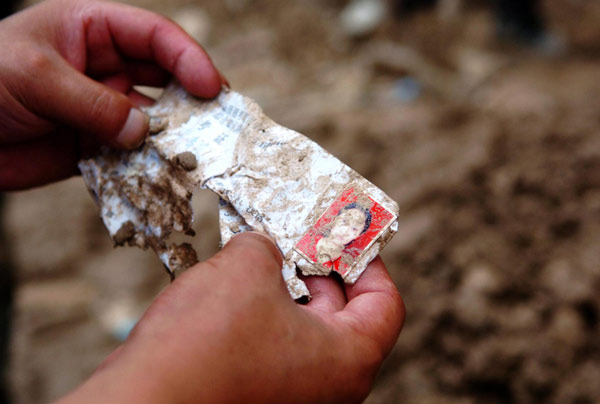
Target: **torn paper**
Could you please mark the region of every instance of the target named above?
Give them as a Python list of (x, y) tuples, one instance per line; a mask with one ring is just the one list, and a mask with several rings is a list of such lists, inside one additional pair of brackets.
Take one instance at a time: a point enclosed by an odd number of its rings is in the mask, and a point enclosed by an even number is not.
[(224, 91), (213, 102), (195, 99), (174, 83), (165, 92), (159, 102), (145, 111), (151, 116), (151, 135), (143, 147), (131, 152), (105, 150), (98, 156), (79, 163), (85, 181), (101, 210), (101, 216), (116, 245), (127, 244), (154, 250), (172, 273), (185, 269), (197, 262), (196, 254), (190, 244), (175, 245), (168, 241), (173, 232), (191, 233), (193, 214), (190, 203), (192, 195), (198, 188), (209, 189), (220, 196), (219, 211), (222, 242), (226, 242), (236, 234), (255, 229), (273, 237), (284, 257), (283, 276), (294, 299), (309, 295), (307, 288), (297, 275), (297, 268), (305, 275), (327, 275), (332, 271), (338, 272), (347, 283), (353, 284), (397, 230), (398, 205), (382, 191), (309, 139), (270, 120), (252, 100), (232, 91)]

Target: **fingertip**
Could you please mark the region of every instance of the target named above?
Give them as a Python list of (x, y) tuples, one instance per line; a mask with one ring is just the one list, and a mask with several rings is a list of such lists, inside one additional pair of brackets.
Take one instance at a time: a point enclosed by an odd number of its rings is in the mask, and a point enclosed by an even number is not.
[(396, 286), (390, 276), (381, 258), (377, 257), (369, 265), (365, 271), (354, 285), (346, 285), (345, 290), (348, 302), (342, 314), (354, 324), (358, 324), (363, 331), (378, 343), (385, 355), (392, 349), (402, 329), (406, 315), (404, 302)]
[(302, 278), (310, 292), (312, 297), (311, 301), (306, 304), (306, 307), (328, 313), (334, 313), (342, 310), (347, 303), (343, 288), (338, 280), (330, 276), (310, 276), (308, 277), (302, 277)]
[(219, 94), (221, 90), (223, 80), (220, 72), (216, 69), (208, 56), (199, 45), (195, 45), (194, 48), (182, 55), (177, 69), (174, 74), (188, 92), (200, 98), (209, 99), (215, 98)]
[(347, 285), (346, 292), (348, 295), (348, 300), (361, 294), (374, 293), (378, 293), (386, 296), (388, 304), (393, 316), (401, 320), (400, 328), (401, 330), (405, 315), (405, 305), (403, 299), (386, 266), (381, 257), (377, 256), (369, 265), (359, 280), (355, 285)]
[(228, 89), (232, 88), (231, 87), (230, 83), (226, 77), (218, 70), (219, 75), (220, 79), (221, 85), (227, 88)]
[(364, 271), (355, 284), (345, 284), (345, 291), (349, 300), (361, 294), (376, 291), (386, 290), (393, 291), (397, 291), (396, 287), (388, 272), (388, 271), (383, 261), (379, 255), (374, 260), (369, 263), (366, 270)]
[(116, 138), (116, 143), (120, 146), (126, 149), (134, 149), (140, 146), (144, 141), (148, 132), (149, 124), (149, 116), (137, 108), (131, 108), (127, 118), (122, 128)]
[(105, 19), (108, 24), (112, 38), (121, 53), (129, 59), (138, 60), (146, 60), (150, 59), (175, 76), (187, 91), (201, 98), (214, 98), (219, 94), (221, 87), (221, 78), (210, 58), (202, 47), (179, 26), (172, 21), (155, 13), (125, 5), (113, 6), (103, 6)]
[(224, 246), (223, 250), (233, 247), (240, 246), (245, 246), (265, 252), (268, 252), (273, 259), (277, 262), (278, 267), (281, 267), (283, 262), (283, 258), (279, 249), (274, 239), (267, 235), (256, 231), (250, 231), (242, 233), (235, 236)]

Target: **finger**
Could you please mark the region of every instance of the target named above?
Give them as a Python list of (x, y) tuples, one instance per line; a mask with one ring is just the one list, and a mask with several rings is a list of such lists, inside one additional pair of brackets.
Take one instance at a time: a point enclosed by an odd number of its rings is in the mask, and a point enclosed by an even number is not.
[(231, 88), (230, 82), (228, 80), (219, 70), (219, 75), (221, 83), (221, 85), (229, 89)]
[(5, 191), (26, 189), (70, 177), (77, 174), (78, 149), (77, 138), (73, 135), (62, 135), (22, 143), (0, 146), (0, 189)]
[(133, 85), (132, 81), (127, 74), (123, 73), (117, 73), (119, 74), (112, 75), (101, 80), (99, 80), (101, 83), (121, 93), (127, 94), (131, 89)]
[(130, 87), (134, 85), (139, 85), (155, 87), (165, 87), (168, 83), (171, 77), (169, 73), (158, 66), (149, 63), (131, 62), (118, 69), (95, 74), (87, 74), (91, 77), (106, 84), (108, 81), (112, 81), (117, 78), (122, 81), (128, 83)]
[(378, 256), (369, 266), (354, 285), (346, 285), (345, 290), (348, 302), (345, 308), (339, 315), (359, 332), (375, 341), (385, 356), (391, 350), (397, 339), (404, 322), (405, 310), (403, 302), (396, 287), (388, 273), (382, 259)]
[[(246, 297), (251, 300), (259, 296), (271, 295), (276, 297), (280, 304), (294, 305), (288, 294), (281, 273), (282, 257), (275, 243), (268, 237), (259, 233), (247, 232), (236, 236), (229, 241), (221, 251), (209, 259), (193, 266), (176, 278), (174, 282), (163, 290), (159, 298), (161, 301), (168, 300), (167, 304), (158, 303), (152, 304), (153, 310), (147, 311), (131, 333), (130, 339), (141, 332), (140, 328), (149, 322), (144, 319), (157, 315), (163, 318), (173, 317), (176, 312), (178, 316), (184, 311), (189, 311), (189, 302), (193, 301), (203, 306), (203, 310), (194, 312), (201, 315), (207, 310), (213, 310), (212, 305), (219, 304), (223, 301), (234, 300)], [(222, 310), (221, 306), (214, 310)], [(191, 314), (195, 315), (193, 310)]]
[(168, 74), (160, 69), (138, 65), (133, 67), (127, 72), (121, 72), (103, 77), (97, 80), (108, 87), (121, 93), (128, 94), (134, 85), (162, 88), (168, 83)]
[(124, 346), (125, 345), (119, 345), (116, 349), (107, 356), (94, 371), (94, 375), (104, 370), (111, 365), (121, 356)]
[(311, 310), (315, 310), (327, 313), (333, 313), (342, 310), (346, 304), (346, 297), (343, 288), (336, 279), (332, 277), (311, 276), (309, 277), (302, 277), (310, 292), (312, 297), (311, 301), (304, 306), (305, 307)]
[[(23, 91), (27, 98), (26, 101), (40, 116), (51, 117), (62, 124), (96, 136), (106, 144), (115, 147), (131, 149), (141, 145), (147, 133), (149, 120), (148, 116), (135, 107), (132, 101), (124, 94), (89, 78), (76, 70), (63, 60), (58, 59), (44, 65), (42, 75), (47, 79), (42, 82), (38, 80), (28, 80), (25, 85), (30, 86)], [(126, 85), (125, 79), (121, 76), (114, 79), (112, 84), (116, 87)]]
[(133, 85), (138, 85), (154, 87), (165, 87), (171, 79), (170, 73), (162, 68), (152, 63), (134, 62), (128, 62), (125, 67), (125, 71), (132, 81)]
[(131, 90), (127, 95), (132, 102), (138, 107), (145, 106), (150, 106), (154, 104), (156, 100), (145, 95), (135, 90)]
[(283, 285), (283, 279), (281, 275), (282, 259), (281, 253), (273, 240), (267, 236), (257, 232), (246, 232), (233, 237), (224, 247), (222, 251), (208, 261), (215, 268), (226, 271), (236, 277), (242, 282), (254, 279), (279, 278)]
[(182, 29), (173, 22), (155, 13), (124, 5), (117, 5), (113, 3), (97, 3), (95, 7), (91, 8), (90, 23), (86, 30), (95, 32), (99, 36), (105, 35), (101, 30), (107, 30), (110, 37), (120, 52), (126, 57), (130, 59), (152, 60), (159, 64), (162, 68), (172, 73), (190, 93), (203, 98), (214, 98), (221, 90), (221, 78), (205, 51)]

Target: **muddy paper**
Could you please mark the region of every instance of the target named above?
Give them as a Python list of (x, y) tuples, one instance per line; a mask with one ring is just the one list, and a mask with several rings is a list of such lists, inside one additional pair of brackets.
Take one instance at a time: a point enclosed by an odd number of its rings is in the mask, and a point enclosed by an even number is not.
[(238, 233), (253, 230), (263, 232), (274, 238), (284, 257), (283, 275), (291, 295), (295, 299), (310, 295), (306, 286), (297, 276), (298, 268), (304, 275), (328, 275), (335, 270), (348, 283), (352, 285), (397, 230), (398, 205), (382, 191), (305, 136), (276, 124), (264, 114), (255, 102), (233, 91), (223, 91), (216, 100), (204, 101), (192, 97), (176, 84), (171, 84), (155, 105), (145, 110), (151, 117), (151, 135), (140, 149), (130, 152), (103, 150), (99, 156), (81, 161), (79, 165), (85, 181), (99, 208), (104, 222), (116, 245), (129, 245), (153, 249), (171, 273), (183, 270), (197, 262), (196, 253), (189, 243), (177, 244), (168, 241), (173, 231), (192, 235), (193, 214), (190, 203), (193, 193), (199, 188), (209, 189), (220, 196), (219, 211), (222, 244)]

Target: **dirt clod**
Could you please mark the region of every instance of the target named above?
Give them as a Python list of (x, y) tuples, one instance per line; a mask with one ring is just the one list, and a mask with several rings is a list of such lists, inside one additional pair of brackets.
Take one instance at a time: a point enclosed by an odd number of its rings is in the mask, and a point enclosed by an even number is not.
[(134, 224), (130, 221), (126, 221), (122, 226), (117, 232), (113, 239), (116, 246), (123, 246), (133, 238), (135, 234), (135, 229)]
[(193, 171), (198, 167), (198, 163), (195, 155), (191, 152), (185, 152), (178, 154), (175, 158), (175, 162), (185, 170), (188, 171)]
[(149, 127), (149, 135), (152, 136), (157, 134), (161, 132), (165, 129), (166, 129), (168, 125), (168, 121), (166, 118), (158, 117), (152, 117), (150, 118)]

